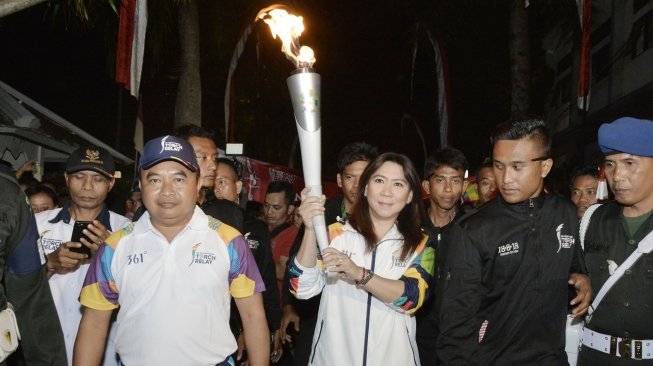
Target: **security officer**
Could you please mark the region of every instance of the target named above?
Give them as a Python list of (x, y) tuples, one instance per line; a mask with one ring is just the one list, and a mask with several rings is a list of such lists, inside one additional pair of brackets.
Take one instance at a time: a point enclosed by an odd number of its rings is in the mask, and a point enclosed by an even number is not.
[(44, 257), (37, 244), (38, 234), (34, 217), (25, 195), (22, 191), (9, 165), (1, 161), (0, 166), (0, 254), (0, 281), (4, 277), (4, 286), (0, 285), (0, 309), (5, 309), (8, 302), (12, 304), (17, 318), (24, 358), (27, 365), (67, 365), (63, 336), (50, 290), (46, 271), (44, 265)]
[[(485, 205), (474, 214), (455, 222), (451, 230), (450, 245), (446, 261), (445, 288), (439, 315), (440, 327), (437, 344), (437, 355), (445, 366), (464, 365), (483, 365), (558, 366), (567, 365), (564, 334), (566, 313), (569, 305), (574, 305), (573, 316), (582, 316), (589, 306), (591, 290), (577, 239), (578, 225), (575, 206), (568, 200), (544, 192), (544, 180), (554, 164), (550, 156), (551, 141), (548, 129), (541, 119), (510, 121), (497, 126), (492, 138), (494, 173), (501, 195)], [(568, 299), (568, 285), (573, 285), (578, 295), (572, 301)]]
[[(585, 256), (594, 292), (598, 293), (615, 268), (623, 263), (637, 248), (639, 241), (653, 230), (653, 121), (626, 117), (601, 125), (598, 134), (598, 142), (605, 157), (605, 169), (607, 181), (615, 196), (615, 201), (599, 207), (592, 216), (585, 238)], [(578, 366), (599, 365), (606, 366), (653, 365), (653, 254), (644, 254), (611, 288), (597, 307), (583, 334), (583, 342), (578, 361)]]

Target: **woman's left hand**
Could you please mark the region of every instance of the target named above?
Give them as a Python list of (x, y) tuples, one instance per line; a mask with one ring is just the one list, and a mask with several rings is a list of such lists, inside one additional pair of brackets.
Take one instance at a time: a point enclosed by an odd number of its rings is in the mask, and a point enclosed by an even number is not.
[(332, 247), (329, 247), (322, 252), (323, 263), (329, 272), (337, 272), (342, 279), (346, 279), (352, 281), (356, 281), (361, 279), (364, 269), (358, 266), (345, 254)]

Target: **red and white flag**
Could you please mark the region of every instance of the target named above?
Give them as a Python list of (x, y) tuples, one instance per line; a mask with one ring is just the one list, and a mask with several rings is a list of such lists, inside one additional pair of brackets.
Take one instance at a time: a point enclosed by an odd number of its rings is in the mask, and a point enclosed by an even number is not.
[(118, 34), (116, 68), (116, 82), (124, 85), (134, 97), (138, 98), (143, 60), (146, 30), (147, 24), (147, 0), (121, 0), (119, 30)]
[(130, 91), (131, 95), (139, 99), (138, 114), (136, 121), (134, 140), (135, 150), (142, 152), (143, 145), (142, 102), (140, 99), (140, 84), (146, 35), (147, 21), (147, 0), (121, 0), (120, 9), (120, 18), (117, 45), (116, 58), (116, 82), (124, 85), (126, 89)]
[(579, 70), (578, 93), (578, 108), (584, 111), (589, 110), (591, 77), (591, 50), (592, 46), (591, 41), (591, 0), (576, 0), (578, 6), (581, 29), (581, 38), (580, 53)]

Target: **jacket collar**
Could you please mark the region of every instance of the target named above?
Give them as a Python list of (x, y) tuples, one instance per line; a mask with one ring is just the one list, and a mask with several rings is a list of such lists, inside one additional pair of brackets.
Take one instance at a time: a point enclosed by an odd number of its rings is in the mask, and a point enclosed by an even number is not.
[[(377, 244), (377, 245), (389, 240), (402, 240), (403, 236), (399, 231), (397, 227), (396, 222), (392, 227), (386, 234)], [(356, 230), (347, 222), (343, 227), (343, 231), (345, 231), (355, 233), (360, 235), (360, 233)]]
[(534, 198), (530, 198), (524, 201), (516, 203), (507, 203), (500, 195), (496, 198), (500, 203), (502, 205), (510, 210), (520, 213), (525, 213), (529, 212), (533, 209), (539, 209), (543, 207), (546, 199), (546, 193), (542, 192), (540, 196)]
[[(48, 222), (55, 224), (61, 221), (69, 225), (72, 218), (70, 214), (71, 201), (67, 201), (57, 215), (52, 219)], [(114, 230), (111, 228), (110, 219), (110, 213), (106, 205), (103, 205), (102, 211), (100, 213), (95, 219), (101, 223), (111, 232)]]

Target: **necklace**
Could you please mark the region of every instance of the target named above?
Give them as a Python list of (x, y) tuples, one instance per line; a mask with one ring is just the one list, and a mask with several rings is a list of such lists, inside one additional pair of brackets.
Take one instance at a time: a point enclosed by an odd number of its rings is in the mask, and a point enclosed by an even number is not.
[(429, 213), (429, 218), (432, 222), (434, 226), (438, 227), (442, 227), (446, 226), (452, 222), (456, 216), (457, 212), (457, 207), (454, 207), (449, 213), (448, 221), (440, 226), (437, 225), (438, 220), (437, 219), (437, 214), (436, 216), (434, 211), (434, 217), (431, 216), (431, 210), (430, 208), (428, 209)]
[(451, 213), (449, 221), (448, 225), (449, 224), (450, 224), (456, 216), (457, 212), (457, 208), (455, 207), (454, 207)]

